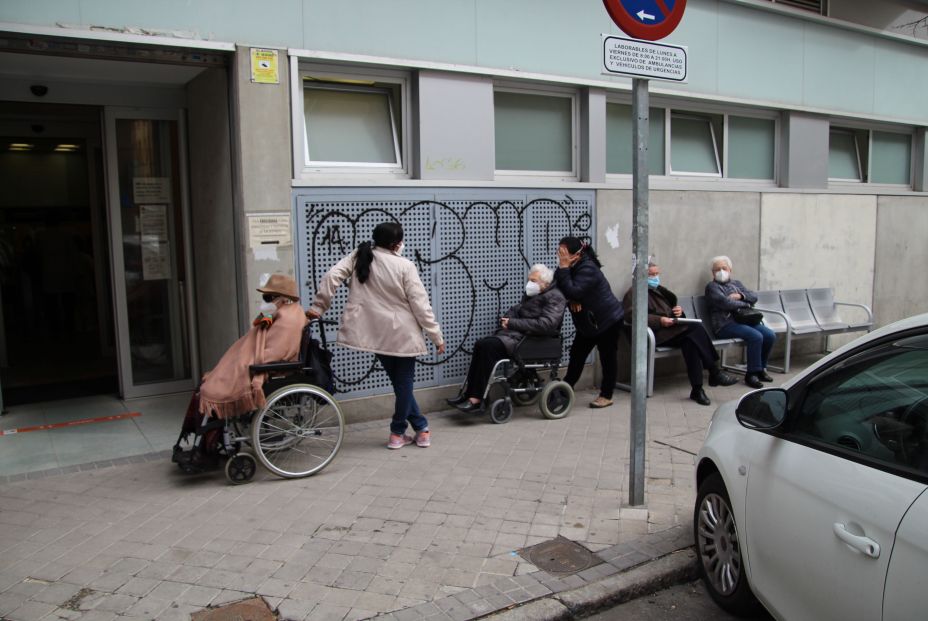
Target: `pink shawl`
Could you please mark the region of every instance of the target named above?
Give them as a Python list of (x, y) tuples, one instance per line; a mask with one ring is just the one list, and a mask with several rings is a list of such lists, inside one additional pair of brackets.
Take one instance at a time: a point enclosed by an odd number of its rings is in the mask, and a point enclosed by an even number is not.
[(251, 378), (249, 365), (278, 361), (293, 361), (299, 357), (302, 331), (307, 321), (300, 303), (282, 305), (275, 315), (273, 324), (267, 329), (253, 327), (227, 350), (213, 370), (206, 374), (200, 388), (199, 412), (203, 415), (214, 415), (221, 419), (238, 416), (265, 406), (265, 398), (262, 387), (267, 374), (258, 374)]

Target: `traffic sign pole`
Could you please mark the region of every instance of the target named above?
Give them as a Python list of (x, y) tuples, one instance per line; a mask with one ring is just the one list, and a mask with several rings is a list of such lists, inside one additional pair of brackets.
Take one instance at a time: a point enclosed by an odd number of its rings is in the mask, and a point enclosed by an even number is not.
[(602, 0), (607, 12), (621, 30), (638, 41), (622, 40), (603, 34), (603, 67), (605, 72), (631, 75), (633, 104), (633, 232), (632, 333), (631, 379), (632, 383), (629, 451), (629, 504), (634, 506), (644, 504), (647, 378), (647, 274), (649, 235), (649, 182), (648, 159), (649, 137), (649, 105), (648, 78), (686, 81), (686, 49), (676, 46), (648, 44), (644, 40), (652, 42), (671, 34), (681, 20), (687, 0)]
[(648, 80), (635, 78), (632, 82), (633, 150), (633, 216), (632, 231), (634, 259), (633, 281), (631, 359), (631, 374), (632, 380), (629, 455), (629, 488), (628, 503), (633, 506), (644, 504), (646, 428), (647, 420), (646, 408), (647, 394), (647, 273), (649, 237), (649, 182), (648, 159), (649, 137), (649, 101)]

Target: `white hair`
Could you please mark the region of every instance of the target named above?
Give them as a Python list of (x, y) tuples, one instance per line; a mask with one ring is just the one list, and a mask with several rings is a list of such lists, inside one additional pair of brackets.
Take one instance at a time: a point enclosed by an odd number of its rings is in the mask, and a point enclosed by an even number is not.
[(554, 275), (553, 270), (552, 270), (544, 264), (539, 263), (532, 266), (529, 271), (529, 274), (538, 273), (539, 277), (545, 286), (551, 285)]
[(717, 263), (721, 263), (723, 262), (728, 265), (729, 269), (733, 267), (731, 259), (727, 256), (723, 255), (720, 255), (715, 257), (711, 260), (710, 269), (714, 268)]

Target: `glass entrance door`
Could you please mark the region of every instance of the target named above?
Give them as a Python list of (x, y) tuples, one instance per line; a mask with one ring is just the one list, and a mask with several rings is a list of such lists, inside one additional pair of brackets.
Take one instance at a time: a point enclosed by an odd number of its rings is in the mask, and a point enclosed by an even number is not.
[(106, 108), (107, 176), (115, 303), (121, 391), (126, 399), (192, 389), (196, 364), (192, 344), (194, 340), (188, 274), (189, 242), (183, 133), (179, 116), (161, 111)]

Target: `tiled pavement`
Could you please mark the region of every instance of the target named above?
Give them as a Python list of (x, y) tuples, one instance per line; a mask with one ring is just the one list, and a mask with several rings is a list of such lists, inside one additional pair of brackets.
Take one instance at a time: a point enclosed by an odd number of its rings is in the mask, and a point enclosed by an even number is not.
[[(646, 506), (626, 507), (630, 396), (620, 392), (613, 407), (598, 411), (585, 407), (595, 394), (582, 391), (570, 416), (557, 422), (544, 419), (535, 407), (519, 408), (508, 425), (493, 425), (485, 418), (446, 412), (430, 414), (433, 447), (386, 451), (386, 422), (350, 425), (341, 452), (325, 471), (308, 479), (282, 480), (262, 473), (249, 485), (229, 486), (219, 471), (192, 477), (181, 474), (164, 453), (100, 464), (73, 472), (59, 469), (0, 482), (0, 617), (13, 620), (52, 619), (111, 620), (188, 619), (191, 612), (259, 594), (286, 619), (362, 619), (380, 614), (389, 619), (467, 619), (589, 582), (688, 545), (693, 491), (693, 460), (714, 407), (701, 407), (686, 399), (688, 388), (683, 377), (660, 379), (656, 395), (648, 401)], [(608, 561), (579, 574), (557, 579), (526, 562), (515, 551), (560, 535), (580, 543)], [(745, 386), (708, 389), (715, 403), (743, 394)]]

